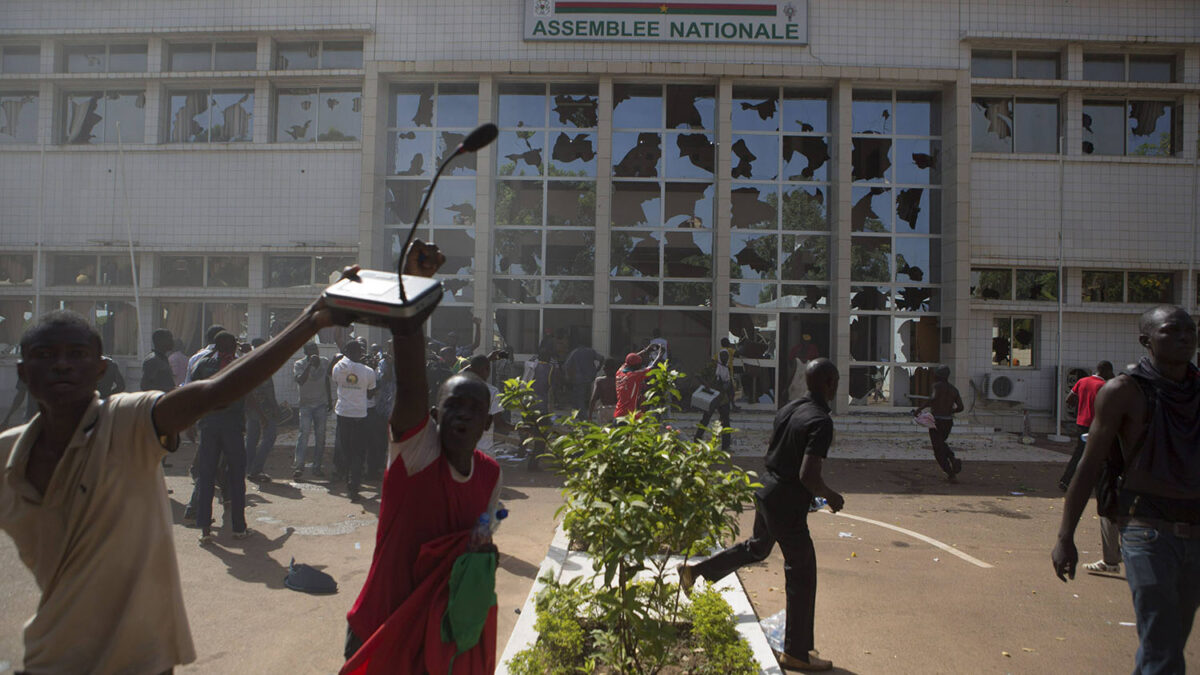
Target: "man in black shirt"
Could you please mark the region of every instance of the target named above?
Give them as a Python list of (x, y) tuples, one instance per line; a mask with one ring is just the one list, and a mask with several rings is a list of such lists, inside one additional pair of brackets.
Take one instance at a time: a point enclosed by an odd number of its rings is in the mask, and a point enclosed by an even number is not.
[(815, 551), (807, 526), (808, 507), (814, 496), (825, 498), (832, 511), (838, 512), (844, 504), (844, 497), (824, 483), (820, 469), (834, 436), (829, 404), (838, 389), (839, 376), (835, 365), (825, 357), (808, 361), (805, 376), (810, 395), (787, 403), (776, 415), (773, 434), (766, 456), (766, 474), (755, 496), (756, 514), (752, 537), (694, 565), (679, 567), (680, 585), (689, 593), (697, 575), (715, 582), (746, 564), (765, 560), (777, 541), (784, 556), (787, 604), (784, 651), (775, 653), (782, 667), (802, 670), (830, 670), (833, 662), (818, 657), (814, 649), (814, 620), (816, 581)]
[(152, 334), (153, 353), (143, 361), (140, 387), (140, 391), (170, 391), (177, 386), (167, 356), (172, 350), (174, 346), (174, 337), (168, 329), (157, 329)]

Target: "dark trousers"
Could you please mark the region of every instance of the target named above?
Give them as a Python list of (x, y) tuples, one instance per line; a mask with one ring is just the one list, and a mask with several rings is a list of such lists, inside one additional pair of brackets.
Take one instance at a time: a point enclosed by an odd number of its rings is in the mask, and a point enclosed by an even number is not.
[(364, 641), (355, 634), (349, 625), (347, 625), (346, 636), (344, 650), (344, 659), (348, 661), (363, 645)]
[(953, 475), (957, 472), (954, 467), (955, 456), (946, 441), (953, 427), (953, 419), (936, 419), (936, 427), (929, 429), (929, 434), (936, 460), (940, 468), (949, 475)]
[(756, 514), (751, 538), (730, 547), (695, 566), (694, 573), (710, 581), (718, 580), (747, 564), (759, 562), (767, 558), (776, 543), (780, 546), (784, 559), (786, 602), (786, 621), (784, 647), (786, 653), (807, 660), (809, 651), (814, 648), (814, 620), (817, 572), (814, 547), (807, 527), (807, 503), (792, 505), (793, 499), (782, 500), (773, 508), (765, 507), (762, 499), (756, 497)]
[[(703, 436), (704, 430), (703, 428), (708, 426), (713, 416), (715, 410), (718, 414), (723, 429), (728, 429), (730, 426), (730, 417), (731, 405), (728, 398), (724, 402), (713, 409), (707, 410), (704, 414), (695, 433), (695, 440), (700, 440)], [(729, 451), (731, 443), (731, 435), (723, 432), (721, 442), (723, 451)]]
[(246, 457), (241, 423), (224, 420), (216, 420), (200, 423), (200, 445), (195, 459), (196, 479), (196, 524), (205, 531), (211, 529), (214, 488), (219, 463), (223, 456), (227, 463), (226, 482), (226, 496), (231, 500), (228, 511), (231, 515), (231, 524), (235, 532), (246, 531), (245, 514), (245, 479)]
[(388, 422), (391, 410), (389, 408), (385, 410), (379, 404), (368, 410), (368, 440), (365, 460), (367, 477), (376, 478), (382, 476), (386, 465), (388, 442)]
[(1086, 444), (1082, 436), (1090, 431), (1088, 427), (1077, 426), (1079, 433), (1076, 446), (1060, 479), (1060, 484), (1069, 485), (1080, 461), (1085, 448)]
[[(337, 415), (336, 447), (340, 448), (342, 461), (345, 465), (337, 467), (339, 475), (346, 477), (348, 492), (357, 492), (361, 483), (364, 466), (364, 462), (368, 448), (371, 444), (370, 426), (370, 417), (355, 418)], [(338, 456), (335, 447), (335, 466)]]

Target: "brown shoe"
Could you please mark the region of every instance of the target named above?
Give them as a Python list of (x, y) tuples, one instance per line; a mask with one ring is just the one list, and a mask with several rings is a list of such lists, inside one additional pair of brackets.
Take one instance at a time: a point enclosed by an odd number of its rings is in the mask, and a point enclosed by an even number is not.
[(807, 671), (825, 671), (830, 670), (834, 667), (832, 661), (819, 658), (816, 651), (809, 651), (805, 660), (779, 651), (774, 651), (775, 655), (781, 667), (788, 669)]

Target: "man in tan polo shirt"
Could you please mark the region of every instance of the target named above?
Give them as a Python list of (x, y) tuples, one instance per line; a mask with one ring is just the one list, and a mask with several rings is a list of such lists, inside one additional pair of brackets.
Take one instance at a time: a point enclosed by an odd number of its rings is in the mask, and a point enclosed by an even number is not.
[(171, 530), (171, 512), (159, 460), (178, 446), (177, 435), (206, 413), (239, 400), (278, 369), (320, 329), (333, 324), (333, 315), (320, 299), (275, 338), (210, 379), (194, 382), (170, 391), (115, 394), (102, 400), (95, 388), (105, 369), (100, 335), (79, 315), (61, 311), (46, 315), (22, 337), (18, 375), (40, 407), (39, 412), (28, 424), (0, 433), (0, 527), (13, 538), (23, 563), (32, 571), (43, 595), (35, 615), (26, 623), (24, 670), (32, 675), (77, 673), (147, 675), (171, 672), (175, 665), (193, 662), (195, 655), (186, 617)]

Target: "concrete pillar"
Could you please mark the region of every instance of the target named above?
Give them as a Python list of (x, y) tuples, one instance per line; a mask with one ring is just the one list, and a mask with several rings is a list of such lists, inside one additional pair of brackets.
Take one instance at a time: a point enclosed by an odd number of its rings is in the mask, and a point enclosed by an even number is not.
[[(852, 87), (849, 80), (841, 79), (834, 86), (831, 99), (830, 126), (834, 148), (830, 169), (831, 184), (829, 205), (831, 234), (830, 287), (831, 358), (837, 366), (843, 380), (848, 382), (850, 361), (849, 344), (849, 313), (850, 297), (852, 146), (851, 134), (852, 120)], [(833, 412), (844, 415), (850, 406), (844, 385), (841, 394), (835, 398)]]
[(719, 343), (717, 336), (726, 336), (729, 327), (731, 275), (730, 271), (732, 214), (731, 209), (731, 195), (732, 187), (731, 168), (732, 122), (731, 117), (733, 79), (725, 77), (718, 82), (717, 111), (716, 119), (717, 131), (717, 154), (715, 184), (715, 201), (719, 206), (715, 215), (715, 227), (713, 252), (714, 282), (713, 286), (714, 334), (711, 349), (714, 353)]
[(613, 78), (607, 74), (599, 77), (598, 103), (596, 202), (595, 255), (593, 306), (592, 347), (604, 354), (611, 354), (611, 278), (609, 272), (611, 268), (611, 247), (612, 153), (612, 120)]
[[(494, 234), (493, 214), (496, 188), (495, 181), (495, 170), (498, 144), (494, 142), (478, 152), (476, 159), (476, 213), (474, 282), (475, 286), (472, 316), (481, 320), (481, 347), (484, 353), (489, 353), (494, 343), (492, 334), (494, 326), (491, 289), (492, 269), (492, 242)], [(478, 93), (478, 111), (477, 120), (479, 124), (492, 121), (496, 107), (497, 89), (494, 78), (489, 74), (479, 78)]]
[(950, 367), (954, 384), (962, 391), (969, 391), (969, 374), (970, 256), (969, 240), (971, 132), (970, 128), (971, 100), (969, 71), (959, 70), (956, 81), (943, 87), (942, 126), (943, 170), (942, 175), (942, 300), (940, 361)]

